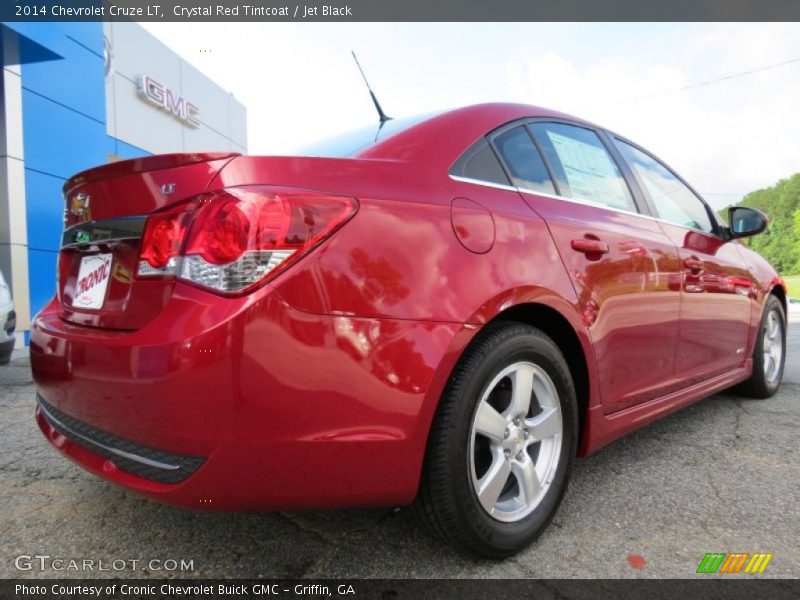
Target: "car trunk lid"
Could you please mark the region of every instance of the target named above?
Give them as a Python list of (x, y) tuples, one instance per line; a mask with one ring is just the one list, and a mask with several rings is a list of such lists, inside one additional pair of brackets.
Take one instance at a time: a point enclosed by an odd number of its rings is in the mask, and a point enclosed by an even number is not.
[(191, 153), (153, 156), (118, 162), (85, 171), (71, 178), (64, 186), (65, 209), (65, 227), (59, 259), (58, 276), (58, 294), (61, 317), (68, 321), (87, 326), (127, 330), (138, 329), (158, 314), (170, 299), (175, 279), (165, 277), (140, 279), (135, 276), (141, 235), (148, 215), (206, 191), (220, 170), (238, 154), (230, 153)]

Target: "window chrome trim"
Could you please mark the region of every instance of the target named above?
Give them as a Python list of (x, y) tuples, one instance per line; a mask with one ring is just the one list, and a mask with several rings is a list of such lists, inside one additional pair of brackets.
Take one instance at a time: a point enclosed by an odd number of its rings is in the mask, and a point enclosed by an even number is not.
[(509, 191), (519, 191), (517, 187), (509, 185), (490, 182), (454, 175), (450, 174), (449, 177), (454, 180), (465, 183), (469, 183), (482, 186)]
[(516, 186), (511, 186), (505, 185), (452, 175), (448, 175), (452, 179), (461, 182), (466, 183), (510, 191), (546, 197), (549, 198), (593, 207), (652, 219), (654, 217), (637, 212), (633, 212), (615, 208), (588, 200), (572, 198), (538, 191)]
[(468, 178), (453, 175), (449, 175), (450, 178), (460, 182), (508, 191), (515, 191), (519, 193), (545, 197), (557, 200), (591, 207), (609, 211), (643, 218), (649, 220), (664, 223), (669, 225), (715, 237), (719, 237), (716, 233), (705, 231), (679, 224), (657, 217), (638, 212), (634, 212), (616, 208), (586, 200), (555, 195), (519, 187), (499, 184)]

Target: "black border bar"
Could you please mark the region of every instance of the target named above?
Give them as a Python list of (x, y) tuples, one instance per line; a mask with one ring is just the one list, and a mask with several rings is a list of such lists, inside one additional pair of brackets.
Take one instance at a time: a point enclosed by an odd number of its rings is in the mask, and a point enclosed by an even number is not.
[[(547, 600), (660, 600), (664, 599), (755, 600), (794, 600), (800, 595), (800, 580), (765, 579), (746, 575), (723, 578), (703, 578), (680, 580), (519, 580), (384, 580), (344, 579), (292, 580), (280, 579), (248, 580), (226, 579), (113, 579), (91, 580), (69, 579), (21, 579), (0, 581), (0, 598), (7, 600), (65, 598), (76, 599), (93, 598), (101, 600), (118, 599), (142, 600), (170, 598), (213, 600), (226, 599), (304, 598), (308, 599), (409, 600), (445, 598), (499, 600), (505, 598)], [(124, 587), (140, 589), (139, 593), (124, 593)], [(32, 593), (31, 589), (39, 589), (42, 593)], [(23, 593), (17, 586), (26, 586)]]
[(726, 22), (743, 21), (800, 21), (800, 2), (795, 0), (490, 0), (1, 0), (0, 5), (0, 21), (18, 22), (127, 20), (165, 22), (484, 22), (570, 22), (613, 21), (617, 22), (660, 21)]

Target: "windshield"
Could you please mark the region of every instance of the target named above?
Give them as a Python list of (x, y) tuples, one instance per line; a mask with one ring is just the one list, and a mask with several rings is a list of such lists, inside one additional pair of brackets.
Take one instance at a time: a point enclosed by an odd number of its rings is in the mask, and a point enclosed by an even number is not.
[(299, 156), (336, 158), (346, 158), (351, 157), (365, 150), (371, 146), (430, 118), (440, 113), (428, 113), (426, 114), (389, 120), (380, 125), (376, 125), (338, 135), (306, 146), (293, 153)]

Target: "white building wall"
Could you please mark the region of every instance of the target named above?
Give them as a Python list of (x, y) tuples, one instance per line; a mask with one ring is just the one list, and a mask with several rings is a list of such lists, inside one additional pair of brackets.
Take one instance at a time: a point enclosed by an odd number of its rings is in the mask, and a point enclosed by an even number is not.
[[(0, 68), (0, 267), (13, 291), (17, 316), (17, 347), (24, 346), (22, 331), (28, 329), (30, 321), (28, 256), (27, 241), (27, 217), (25, 209), (25, 172), (23, 142), (22, 103), (22, 89), (20, 69), (17, 64)], [(19, 62), (18, 57), (19, 49), (17, 36), (7, 32), (0, 41), (3, 45), (2, 52), (9, 63)]]
[[(225, 151), (246, 152), (246, 109), (241, 103), (137, 24), (113, 22), (103, 24), (109, 57), (106, 79), (106, 105), (107, 131), (110, 136), (153, 154), (178, 152)], [(168, 112), (147, 102), (139, 92), (139, 81), (142, 75), (150, 76), (198, 108), (199, 128), (191, 127)]]

